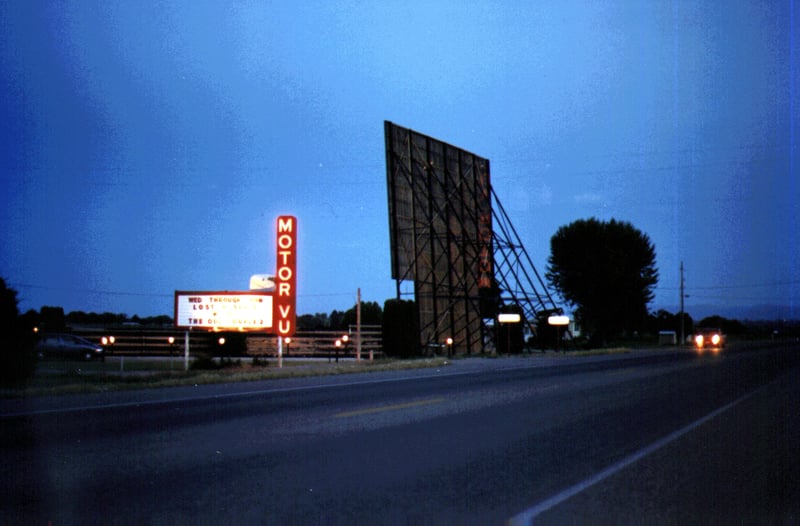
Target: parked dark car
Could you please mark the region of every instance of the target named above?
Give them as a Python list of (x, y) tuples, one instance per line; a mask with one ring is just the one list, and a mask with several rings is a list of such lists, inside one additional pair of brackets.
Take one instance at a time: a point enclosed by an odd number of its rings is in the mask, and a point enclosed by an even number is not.
[(85, 339), (71, 334), (55, 333), (43, 334), (36, 346), (36, 351), (39, 358), (74, 359), (89, 361), (92, 360), (98, 360), (103, 361), (105, 357), (104, 349), (99, 345), (91, 342)]

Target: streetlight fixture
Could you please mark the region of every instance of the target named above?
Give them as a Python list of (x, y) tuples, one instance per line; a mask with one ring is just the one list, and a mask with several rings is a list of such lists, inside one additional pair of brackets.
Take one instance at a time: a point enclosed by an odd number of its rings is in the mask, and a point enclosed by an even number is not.
[(515, 323), (519, 323), (521, 320), (521, 316), (517, 313), (499, 313), (498, 316), (498, 322), (504, 324)]
[(341, 339), (337, 339), (334, 343), (335, 351), (335, 362), (338, 363), (339, 359), (339, 350), (342, 345), (342, 343)]
[(521, 320), (521, 315), (518, 313), (500, 313), (497, 317), (497, 321), (502, 325), (506, 325), (506, 332), (507, 354), (510, 354), (511, 326), (513, 324), (519, 323)]
[(556, 327), (557, 334), (556, 347), (556, 352), (558, 352), (560, 345), (560, 331), (562, 327), (567, 326), (570, 322), (569, 316), (559, 315), (552, 315), (548, 317), (548, 324)]

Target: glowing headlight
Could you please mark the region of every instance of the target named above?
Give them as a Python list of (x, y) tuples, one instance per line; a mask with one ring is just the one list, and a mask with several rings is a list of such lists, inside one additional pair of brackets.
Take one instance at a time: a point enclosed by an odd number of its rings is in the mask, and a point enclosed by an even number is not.
[(711, 339), (712, 344), (717, 345), (720, 343), (721, 339), (720, 335), (718, 334), (714, 334)]
[(695, 342), (698, 347), (702, 347), (704, 342), (704, 338), (703, 335), (697, 335), (695, 338)]

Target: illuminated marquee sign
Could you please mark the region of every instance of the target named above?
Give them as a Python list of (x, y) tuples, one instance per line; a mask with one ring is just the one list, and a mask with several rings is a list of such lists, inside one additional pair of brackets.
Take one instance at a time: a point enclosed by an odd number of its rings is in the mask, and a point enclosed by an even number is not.
[(272, 293), (260, 292), (197, 292), (175, 291), (175, 322), (177, 327), (184, 328), (194, 328), (216, 330), (270, 330), (273, 325), (273, 302)]
[(275, 278), (275, 302), (274, 323), (276, 331), (279, 336), (290, 336), (294, 334), (296, 322), (296, 263), (297, 219), (293, 216), (279, 216), (277, 222), (277, 270)]

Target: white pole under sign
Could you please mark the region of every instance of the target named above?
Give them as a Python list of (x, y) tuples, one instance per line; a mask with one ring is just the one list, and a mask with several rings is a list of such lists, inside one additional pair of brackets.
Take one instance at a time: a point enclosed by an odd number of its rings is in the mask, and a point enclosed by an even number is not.
[(189, 362), (190, 346), (189, 331), (186, 329), (184, 337), (184, 363), (185, 371), (189, 371)]

